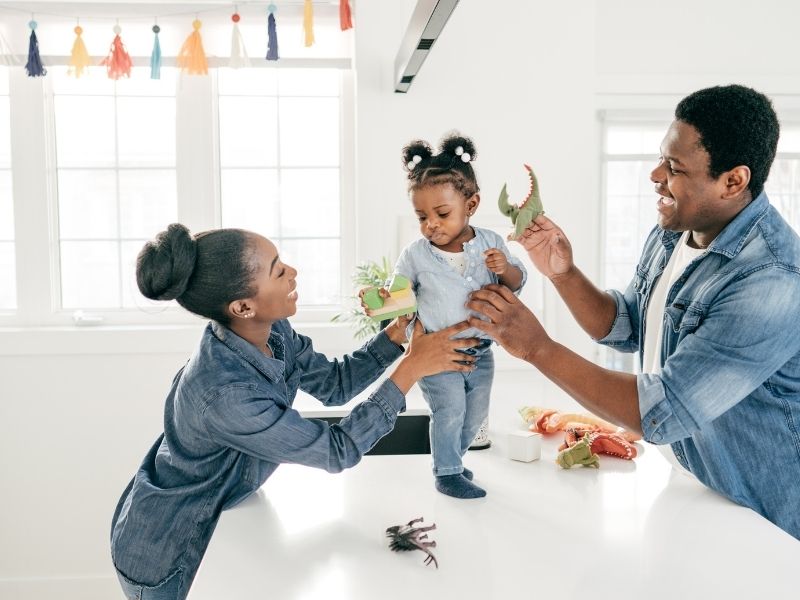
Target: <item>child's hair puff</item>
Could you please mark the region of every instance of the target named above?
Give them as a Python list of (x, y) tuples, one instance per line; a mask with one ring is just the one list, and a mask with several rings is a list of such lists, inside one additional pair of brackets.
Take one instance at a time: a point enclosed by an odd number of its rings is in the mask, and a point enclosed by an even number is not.
[(430, 144), (423, 140), (414, 140), (405, 146), (402, 151), (403, 165), (409, 181), (409, 192), (423, 187), (450, 184), (465, 198), (469, 198), (480, 191), (472, 163), (478, 155), (473, 141), (457, 132), (451, 132), (440, 141), (438, 154), (434, 154)]

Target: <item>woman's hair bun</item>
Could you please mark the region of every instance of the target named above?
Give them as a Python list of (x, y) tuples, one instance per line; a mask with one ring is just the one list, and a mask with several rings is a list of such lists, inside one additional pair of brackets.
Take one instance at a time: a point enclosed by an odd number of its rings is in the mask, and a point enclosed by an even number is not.
[[(433, 155), (433, 151), (430, 145), (425, 140), (414, 140), (404, 147), (402, 152), (403, 166), (405, 170), (410, 172), (413, 171), (418, 163), (428, 161)], [(415, 160), (415, 156), (419, 156), (419, 159)], [(415, 165), (412, 167), (408, 166), (411, 164)]]
[(195, 267), (197, 251), (197, 243), (187, 228), (179, 223), (172, 223), (166, 230), (159, 233), (154, 240), (147, 242), (137, 257), (136, 274), (139, 290), (146, 298), (157, 300), (171, 300), (180, 297), (186, 290)]
[(470, 138), (463, 136), (456, 132), (452, 132), (444, 137), (440, 144), (440, 153), (447, 155), (455, 155), (459, 147), (463, 150), (457, 154), (466, 153), (470, 155), (470, 162), (475, 160), (477, 156), (475, 146), (473, 142)]

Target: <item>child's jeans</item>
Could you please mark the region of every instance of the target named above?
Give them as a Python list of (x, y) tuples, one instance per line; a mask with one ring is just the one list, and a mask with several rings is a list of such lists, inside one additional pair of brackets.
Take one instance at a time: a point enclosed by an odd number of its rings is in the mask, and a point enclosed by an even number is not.
[(480, 347), (464, 352), (478, 356), (473, 372), (445, 372), (422, 378), (418, 383), (431, 410), (430, 437), (434, 475), (439, 476), (458, 474), (463, 471), (462, 458), (471, 444), (483, 421), (488, 415), (491, 388), (494, 372), (494, 360), (488, 339)]
[(187, 592), (182, 576), (182, 572), (178, 570), (157, 585), (153, 586), (146, 586), (135, 582), (129, 579), (117, 570), (117, 575), (127, 600), (181, 600), (186, 597)]

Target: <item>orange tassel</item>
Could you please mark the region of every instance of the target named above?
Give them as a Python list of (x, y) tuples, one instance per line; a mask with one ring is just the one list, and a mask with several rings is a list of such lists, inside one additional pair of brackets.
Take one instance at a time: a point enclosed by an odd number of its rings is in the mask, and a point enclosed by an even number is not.
[(343, 31), (353, 28), (352, 22), (351, 9), (349, 4), (349, 0), (340, 0), (340, 27), (342, 31)]
[(315, 43), (313, 28), (313, 7), (312, 0), (305, 0), (303, 25), (305, 36), (305, 47), (309, 47)]
[(176, 59), (177, 65), (184, 71), (194, 75), (206, 75), (208, 72), (208, 65), (206, 56), (203, 48), (201, 36), (199, 31), (202, 25), (200, 20), (195, 19), (192, 24), (194, 30), (187, 38), (181, 48)]
[(106, 66), (109, 79), (119, 80), (122, 76), (130, 77), (132, 61), (123, 44), (120, 37), (121, 28), (116, 24), (113, 29), (115, 36), (110, 49), (109, 54), (100, 64)]

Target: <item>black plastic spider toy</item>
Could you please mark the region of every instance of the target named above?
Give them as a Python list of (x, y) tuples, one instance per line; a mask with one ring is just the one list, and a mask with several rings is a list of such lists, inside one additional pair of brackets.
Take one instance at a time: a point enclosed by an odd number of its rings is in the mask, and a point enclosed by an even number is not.
[(421, 517), (409, 522), (405, 525), (392, 526), (386, 529), (386, 534), (390, 541), (389, 545), (391, 550), (397, 552), (416, 550), (420, 550), (424, 552), (428, 555), (424, 562), (427, 566), (432, 562), (438, 570), (438, 563), (435, 557), (428, 548), (436, 547), (436, 541), (425, 541), (429, 537), (425, 532), (433, 530), (436, 528), (435, 524), (425, 527), (414, 527), (414, 523), (423, 522), (423, 518)]

